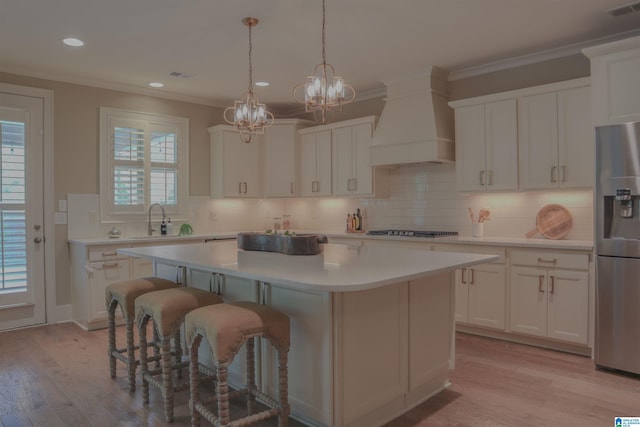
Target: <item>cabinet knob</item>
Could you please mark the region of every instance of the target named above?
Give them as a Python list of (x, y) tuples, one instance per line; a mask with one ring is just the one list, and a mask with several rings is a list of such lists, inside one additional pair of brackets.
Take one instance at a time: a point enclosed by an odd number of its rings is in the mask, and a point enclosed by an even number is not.
[(42, 240), (40, 237), (35, 237), (34, 239), (34, 243), (39, 244), (43, 241)]
[(545, 276), (541, 275), (539, 277), (539, 293), (544, 293), (543, 284), (544, 286), (544, 277)]

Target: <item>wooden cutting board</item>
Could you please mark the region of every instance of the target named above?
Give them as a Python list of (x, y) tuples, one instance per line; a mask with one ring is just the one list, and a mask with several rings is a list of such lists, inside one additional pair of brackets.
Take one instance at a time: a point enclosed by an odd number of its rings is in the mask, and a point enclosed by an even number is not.
[(563, 239), (570, 231), (573, 224), (573, 220), (571, 214), (564, 206), (556, 204), (550, 204), (542, 207), (539, 211), (536, 217), (536, 229), (532, 230), (526, 234), (527, 239), (539, 233), (546, 238), (551, 239)]

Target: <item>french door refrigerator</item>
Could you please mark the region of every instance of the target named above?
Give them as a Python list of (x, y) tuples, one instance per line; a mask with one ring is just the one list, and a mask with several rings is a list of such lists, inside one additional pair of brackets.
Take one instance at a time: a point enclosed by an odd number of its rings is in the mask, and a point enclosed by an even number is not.
[(596, 127), (596, 191), (595, 189), (596, 299), (595, 364), (600, 367), (640, 374), (640, 122)]

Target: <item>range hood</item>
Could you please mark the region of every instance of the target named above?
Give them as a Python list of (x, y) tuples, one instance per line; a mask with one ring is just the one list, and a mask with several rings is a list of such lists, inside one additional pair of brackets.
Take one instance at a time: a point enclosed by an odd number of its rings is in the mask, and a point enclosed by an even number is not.
[(372, 166), (387, 166), (420, 163), (450, 163), (455, 161), (454, 130), (454, 117), (453, 110), (448, 104), (446, 71), (431, 66), (426, 72), (395, 78), (384, 82), (387, 87), (387, 98), (378, 125), (373, 136), (373, 142), (370, 150)]

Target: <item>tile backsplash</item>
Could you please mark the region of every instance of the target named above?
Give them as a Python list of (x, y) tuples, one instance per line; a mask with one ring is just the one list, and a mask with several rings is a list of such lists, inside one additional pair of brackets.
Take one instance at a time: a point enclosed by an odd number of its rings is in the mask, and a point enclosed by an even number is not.
[[(197, 233), (224, 231), (259, 230), (272, 228), (273, 217), (289, 212), (293, 229), (325, 231), (344, 231), (346, 224), (346, 215), (360, 208), (364, 216), (364, 225), (367, 230), (393, 228), (406, 229), (457, 231), (462, 235), (472, 235), (468, 207), (477, 214), (480, 208), (488, 209), (492, 215), (483, 228), (486, 237), (522, 237), (535, 228), (536, 214), (542, 206), (552, 203), (562, 204), (572, 213), (573, 227), (566, 239), (593, 240), (593, 189), (487, 193), (457, 193), (455, 181), (455, 165), (447, 164), (440, 165), (422, 164), (396, 167), (390, 170), (390, 196), (384, 199), (358, 198), (235, 199), (213, 200), (207, 197), (190, 197), (188, 213), (182, 218), (171, 218), (176, 231), (183, 222), (189, 222)], [(98, 197), (94, 195), (68, 195), (69, 220), (68, 237), (103, 237), (114, 224), (102, 224), (90, 213), (99, 212)], [(125, 235), (143, 235), (146, 231), (146, 221), (117, 225)]]

